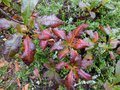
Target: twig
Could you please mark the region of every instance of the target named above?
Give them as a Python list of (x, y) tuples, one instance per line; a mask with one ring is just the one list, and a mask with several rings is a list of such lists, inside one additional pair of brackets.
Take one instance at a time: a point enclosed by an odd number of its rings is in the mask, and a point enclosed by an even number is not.
[(14, 19), (10, 16), (4, 11), (0, 8), (0, 12), (4, 15), (6, 16), (13, 21), (19, 23), (20, 24), (24, 24), (24, 23)]

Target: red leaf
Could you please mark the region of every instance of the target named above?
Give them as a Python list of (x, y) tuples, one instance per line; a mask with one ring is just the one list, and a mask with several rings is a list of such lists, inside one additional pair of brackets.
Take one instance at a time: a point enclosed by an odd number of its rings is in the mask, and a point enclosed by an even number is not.
[(74, 48), (78, 49), (87, 48), (85, 47), (89, 46), (89, 44), (83, 40), (81, 39), (77, 39), (79, 40), (76, 40), (74, 44)]
[(78, 36), (82, 31), (88, 27), (88, 25), (86, 24), (82, 24), (79, 26), (74, 30), (73, 29), (73, 34), (74, 36)]
[(84, 70), (85, 69), (92, 65), (93, 61), (92, 60), (88, 60), (84, 59), (83, 61), (82, 59), (81, 66)]
[(71, 49), (70, 52), (70, 56), (71, 60), (73, 60), (78, 56), (78, 52), (75, 50)]
[(25, 64), (29, 65), (33, 62), (35, 53), (35, 48), (36, 50), (34, 43), (33, 44), (29, 36), (26, 36), (26, 37), (23, 42), (24, 47), (24, 51), (22, 55), (21, 56), (22, 59)]
[(39, 44), (39, 46), (43, 49), (41, 50), (45, 50), (47, 46), (47, 42), (49, 41), (45, 40), (41, 40)]
[(75, 76), (77, 83), (79, 80), (79, 74), (77, 73), (76, 72)]
[(99, 29), (103, 32), (105, 33), (104, 27), (101, 25), (99, 25)]
[(65, 31), (63, 30), (59, 30), (58, 28), (54, 28), (53, 31), (53, 33), (57, 36), (62, 39), (65, 39), (66, 37)]
[(78, 73), (79, 75), (87, 80), (91, 80), (92, 79), (91, 75), (90, 75), (82, 70), (81, 68), (79, 71), (78, 69)]
[(71, 69), (65, 80), (65, 85), (67, 88), (67, 90), (74, 90), (74, 85), (73, 87), (74, 81), (74, 79), (72, 70)]
[(117, 48), (117, 53), (120, 54), (120, 47)]
[(50, 39), (52, 37), (52, 33), (51, 35), (50, 31), (46, 30), (44, 30), (40, 33), (39, 37), (40, 41), (42, 39), (43, 40)]
[(69, 52), (69, 50), (70, 49), (66, 48), (62, 50), (58, 53), (58, 58), (61, 59), (65, 57)]
[(63, 21), (59, 19), (54, 15), (52, 15), (48, 16), (38, 17), (37, 20), (40, 24), (52, 27), (54, 27), (54, 28), (59, 26), (63, 24)]
[(67, 64), (65, 62), (61, 62), (56, 65), (56, 69), (60, 70), (61, 69)]
[(62, 41), (60, 40), (54, 44), (50, 50), (50, 51), (59, 50), (63, 49), (63, 46), (61, 45), (62, 43)]
[(97, 32), (94, 32), (93, 41), (93, 42), (97, 42), (99, 38), (99, 36)]

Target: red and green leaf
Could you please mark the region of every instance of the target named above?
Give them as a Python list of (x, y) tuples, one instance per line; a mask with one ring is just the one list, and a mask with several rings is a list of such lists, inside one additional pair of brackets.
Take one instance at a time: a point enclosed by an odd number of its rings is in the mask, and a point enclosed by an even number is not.
[(94, 43), (98, 41), (99, 37), (98, 33), (96, 32), (94, 32), (93, 41)]
[(72, 49), (70, 51), (70, 59), (73, 60), (78, 56), (78, 52), (76, 50)]
[(76, 49), (80, 49), (88, 47), (90, 45), (88, 43), (81, 39), (76, 40), (78, 39), (76, 39), (74, 43), (74, 48)]
[(74, 30), (73, 31), (73, 36), (74, 38), (79, 35), (80, 35), (81, 32), (89, 26), (86, 24), (82, 24), (79, 26)]
[(56, 64), (56, 69), (60, 70), (61, 69), (68, 63), (63, 62), (59, 62), (61, 63)]
[(69, 50), (70, 49), (66, 48), (64, 49), (60, 51), (59, 50), (58, 57), (60, 59), (61, 59), (65, 57), (69, 52)]
[(50, 51), (58, 50), (62, 50), (63, 49), (62, 42), (60, 39), (58, 42), (54, 43), (55, 44), (51, 47)]
[(52, 36), (52, 35), (49, 29), (45, 29), (47, 30), (43, 30), (39, 35), (39, 39), (42, 40), (50, 39)]
[(65, 39), (66, 37), (65, 31), (63, 30), (59, 30), (58, 28), (54, 28), (53, 31), (53, 33), (57, 36), (62, 39)]

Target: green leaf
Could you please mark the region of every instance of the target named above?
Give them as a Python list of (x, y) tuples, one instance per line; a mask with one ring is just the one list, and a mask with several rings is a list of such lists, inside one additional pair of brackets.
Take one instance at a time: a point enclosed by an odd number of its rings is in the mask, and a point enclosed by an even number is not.
[(114, 85), (120, 82), (120, 75), (116, 76), (113, 78), (113, 83)]
[(9, 7), (10, 7), (10, 4), (11, 0), (2, 0), (3, 3)]
[(120, 90), (120, 86), (119, 85), (115, 85), (113, 89), (114, 90)]
[(32, 12), (37, 4), (39, 0), (22, 0), (22, 4), (21, 9), (22, 16), (25, 24), (27, 24), (32, 13)]
[(103, 5), (109, 2), (111, 0), (102, 0), (102, 5)]

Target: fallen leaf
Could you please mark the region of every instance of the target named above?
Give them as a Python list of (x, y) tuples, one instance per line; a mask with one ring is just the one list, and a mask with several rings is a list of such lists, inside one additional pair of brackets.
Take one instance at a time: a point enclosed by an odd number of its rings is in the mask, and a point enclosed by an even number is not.
[(20, 79), (18, 77), (16, 81), (18, 86), (21, 87)]
[(4, 67), (4, 66), (8, 65), (8, 62), (3, 58), (1, 58), (0, 61), (0, 68)]
[(4, 18), (1, 18), (0, 21), (0, 31), (3, 30), (9, 29), (11, 26), (14, 27), (16, 27), (17, 23), (16, 22), (10, 21)]
[(18, 72), (20, 69), (20, 65), (16, 60), (15, 65), (15, 72)]
[(5, 60), (6, 60), (10, 61), (8, 60), (15, 55), (17, 52), (18, 54), (19, 48), (21, 44), (22, 35), (20, 34), (14, 33), (16, 34), (12, 35), (12, 37), (5, 42), (5, 44), (3, 54), (5, 58)]
[(87, 7), (86, 3), (85, 3), (82, 1), (79, 2), (79, 7), (82, 8), (86, 8)]
[(0, 90), (6, 90), (4, 88), (0, 88)]
[(96, 16), (95, 12), (89, 12), (92, 19), (94, 19)]
[(40, 77), (39, 71), (36, 67), (33, 72), (35, 77), (37, 78), (41, 78)]
[(24, 90), (28, 90), (29, 84), (27, 84), (21, 89)]

